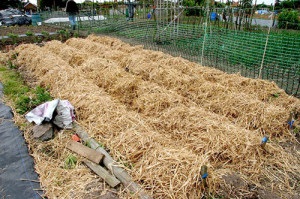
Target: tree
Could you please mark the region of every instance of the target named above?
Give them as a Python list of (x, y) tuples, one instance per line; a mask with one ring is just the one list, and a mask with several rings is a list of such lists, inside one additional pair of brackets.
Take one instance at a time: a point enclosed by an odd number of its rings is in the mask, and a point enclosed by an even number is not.
[(199, 16), (203, 14), (201, 9), (199, 8), (195, 8), (195, 6), (199, 6), (204, 5), (205, 1), (206, 0), (183, 0), (183, 6), (192, 7), (194, 8), (190, 8), (186, 10), (186, 15), (189, 16)]
[(275, 10), (280, 10), (282, 7), (280, 3), (280, 0), (276, 0), (275, 3)]
[(0, 3), (0, 10), (2, 9), (6, 9), (10, 7), (15, 8), (21, 8), (22, 6), (21, 0), (1, 0)]
[(278, 16), (278, 27), (284, 29), (293, 29), (300, 30), (300, 26), (299, 13), (297, 11), (293, 10), (283, 10)]
[(42, 10), (46, 7), (48, 7), (56, 9), (58, 7), (65, 7), (66, 3), (66, 0), (37, 0), (40, 1), (40, 7)]
[(286, 0), (284, 1), (282, 1), (281, 4), (282, 8), (288, 8), (295, 9), (295, 5), (294, 1)]

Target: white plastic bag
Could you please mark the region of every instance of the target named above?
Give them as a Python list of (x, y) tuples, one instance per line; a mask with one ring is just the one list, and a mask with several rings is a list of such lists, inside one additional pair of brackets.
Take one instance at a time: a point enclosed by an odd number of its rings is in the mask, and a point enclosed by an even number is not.
[(74, 108), (68, 100), (60, 100), (56, 108), (57, 115), (55, 117), (53, 123), (59, 127), (62, 128), (71, 128), (71, 125), (75, 118)]
[(50, 101), (42, 104), (38, 106), (31, 111), (25, 115), (26, 119), (30, 122), (34, 122), (38, 125), (40, 125), (45, 119), (45, 121), (49, 121), (52, 119), (53, 113), (55, 109), (56, 108), (59, 101), (59, 99), (55, 99), (55, 100)]

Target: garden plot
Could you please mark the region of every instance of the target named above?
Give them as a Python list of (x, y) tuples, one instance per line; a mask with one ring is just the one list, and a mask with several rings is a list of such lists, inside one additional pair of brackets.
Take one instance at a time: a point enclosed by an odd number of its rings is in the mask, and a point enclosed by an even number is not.
[[(82, 45), (82, 41), (71, 39), (66, 43), (75, 48), (71, 49), (57, 49), (54, 47), (53, 51), (65, 57), (70, 57), (70, 54), (77, 57), (73, 61), (78, 60), (79, 56), (81, 61), (86, 55), (79, 51), (83, 49), (89, 51), (92, 57), (99, 55), (104, 56), (104, 60), (97, 60), (90, 64), (90, 65), (104, 69), (99, 71), (95, 70), (91, 72), (97, 79), (97, 73), (93, 72), (105, 73), (106, 70), (110, 70), (109, 74), (98, 74), (98, 78), (106, 78), (99, 81), (100, 85), (106, 82), (113, 83), (121, 72), (125, 74), (124, 68), (128, 68), (133, 76), (128, 75), (124, 77), (131, 81), (137, 78), (153, 82), (158, 85), (174, 91), (207, 110), (225, 116), (234, 123), (247, 129), (270, 133), (271, 136), (285, 133), (284, 128), (280, 121), (285, 119), (293, 107), (297, 107), (293, 98), (289, 97), (273, 83), (257, 80), (253, 81), (249, 79), (233, 75), (234, 79), (242, 79), (241, 84), (236, 84), (222, 72), (211, 69), (210, 71), (199, 68), (193, 64), (190, 66), (181, 59), (177, 59), (163, 54), (156, 57), (144, 56), (152, 51), (141, 50), (141, 48), (126, 46), (110, 51), (107, 49), (107, 45), (95, 44), (95, 38), (91, 36)], [(128, 82), (127, 80), (127, 85), (120, 85), (123, 90), (127, 86), (128, 95), (141, 95), (136, 92), (138, 83)], [(106, 69), (106, 65), (105, 59), (115, 63), (114, 66), (118, 66), (114, 70)], [(284, 102), (280, 97), (281, 106), (275, 106), (279, 99), (275, 98), (272, 94), (283, 95), (287, 97)], [(134, 101), (133, 96), (126, 97), (123, 92), (122, 97)], [(248, 91), (241, 92), (243, 86), (248, 87)], [(177, 98), (169, 95), (168, 99), (172, 100)], [(110, 77), (114, 79), (104, 80)], [(270, 103), (264, 103), (265, 99)], [(252, 89), (250, 90), (251, 86), (246, 86), (252, 84)], [(222, 82), (218, 83), (217, 78)], [(227, 84), (223, 82), (227, 79)], [(184, 72), (183, 70), (189, 71), (191, 72)], [(224, 86), (230, 84), (233, 86)], [(145, 69), (145, 62), (147, 65)]]
[[(299, 192), (299, 153), (282, 149), (280, 142), (289, 141), (294, 142), (294, 138), (287, 129), (286, 121), (290, 112), (299, 107), (299, 100), (287, 95), (273, 83), (259, 80), (252, 80), (235, 75), (229, 75), (216, 70), (200, 66), (194, 63), (159, 52), (145, 50), (140, 46), (131, 46), (113, 38), (91, 36), (86, 39), (71, 39), (64, 43), (56, 41), (49, 42), (43, 47), (32, 45), (21, 45), (14, 51), (18, 55), (15, 61), (20, 70), (27, 71), (40, 85), (48, 87), (54, 98), (67, 99), (75, 106), (79, 121), (93, 137), (107, 147), (114, 158), (127, 167), (134, 180), (140, 183), (149, 194), (156, 198), (199, 198), (204, 195), (212, 194), (216, 196), (233, 197), (254, 197), (272, 194), (279, 197), (297, 196)], [(67, 136), (63, 134), (46, 144), (32, 143), (33, 156), (36, 160), (36, 167), (48, 198), (63, 197), (83, 197), (87, 187), (95, 177), (79, 162), (75, 169), (67, 170), (60, 166), (68, 154), (63, 147)], [(204, 165), (208, 165), (208, 188), (204, 188), (201, 182), (200, 168)], [(271, 140), (264, 149), (260, 145), (263, 135), (270, 136)], [(120, 197), (135, 197), (125, 193), (121, 186)], [(72, 175), (76, 175), (76, 179), (72, 179)], [(51, 150), (45, 154), (45, 149)], [(233, 177), (238, 184), (233, 183)], [(295, 142), (294, 147), (299, 145)]]

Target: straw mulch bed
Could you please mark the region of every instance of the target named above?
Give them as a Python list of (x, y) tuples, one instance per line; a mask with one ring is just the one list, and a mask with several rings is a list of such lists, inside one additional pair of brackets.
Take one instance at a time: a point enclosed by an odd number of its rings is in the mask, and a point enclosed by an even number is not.
[[(273, 83), (269, 83), (261, 80), (252, 80), (234, 75), (227, 75), (218, 70), (201, 67), (190, 64), (185, 60), (180, 58), (175, 58), (157, 51), (152, 55), (151, 51), (141, 50), (141, 47), (131, 47), (127, 44), (118, 44), (116, 40), (107, 45), (105, 40), (102, 44), (97, 42), (98, 38), (91, 36), (87, 38), (92, 42), (87, 41), (83, 42), (76, 40), (70, 40), (66, 43), (75, 48), (81, 52), (87, 49), (91, 55), (96, 55), (112, 61), (116, 62), (119, 67), (123, 68), (127, 67), (131, 73), (141, 78), (158, 84), (168, 89), (176, 91), (177, 93), (190, 99), (207, 110), (227, 117), (234, 123), (246, 129), (255, 130), (257, 129), (264, 133), (270, 134), (270, 136), (275, 136), (284, 134), (284, 127), (280, 121), (288, 117), (289, 112), (299, 106), (299, 101), (295, 101), (295, 98), (289, 97)], [(234, 84), (232, 79), (242, 79), (241, 84)], [(282, 97), (278, 99), (271, 96), (278, 92)], [(112, 46), (112, 51), (107, 50), (107, 46)], [(217, 78), (223, 80), (218, 83)], [(243, 86), (247, 88), (240, 89)], [(268, 97), (268, 103), (265, 102)]]
[[(299, 105), (299, 100), (289, 96), (272, 83), (260, 80), (252, 80), (236, 75), (229, 75), (220, 71), (200, 66), (194, 63), (159, 52), (145, 50), (140, 46), (131, 46), (119, 40), (107, 37), (90, 36), (86, 39), (70, 39), (64, 44), (57, 41), (48, 42), (43, 48), (33, 45), (20, 45), (14, 52), (18, 54), (16, 62), (20, 70), (29, 72), (43, 86), (48, 87), (54, 97), (68, 100), (75, 106), (79, 121), (94, 138), (108, 147), (114, 159), (124, 165), (133, 177), (138, 182), (155, 198), (197, 198), (210, 194), (217, 196), (245, 198), (257, 197), (272, 192), (274, 196), (285, 198), (296, 197), (299, 190), (300, 163), (299, 152), (294, 154), (282, 148), (278, 143), (286, 140), (295, 141), (286, 128), (286, 120), (290, 112)], [(61, 166), (69, 153), (64, 146), (69, 137), (67, 132), (57, 134), (55, 139), (47, 143), (29, 142), (36, 161), (36, 167), (47, 196), (51, 198), (80, 198), (87, 194), (87, 186), (96, 178), (79, 161), (75, 169), (66, 170)], [(208, 180), (209, 188), (204, 189), (200, 182), (200, 167), (204, 164), (208, 166), (209, 175)], [(263, 134), (272, 137), (265, 150), (259, 146)], [(119, 196), (125, 198), (134, 198), (120, 187)], [(280, 93), (279, 98), (272, 98), (273, 93)], [(51, 152), (43, 153), (45, 147)]]

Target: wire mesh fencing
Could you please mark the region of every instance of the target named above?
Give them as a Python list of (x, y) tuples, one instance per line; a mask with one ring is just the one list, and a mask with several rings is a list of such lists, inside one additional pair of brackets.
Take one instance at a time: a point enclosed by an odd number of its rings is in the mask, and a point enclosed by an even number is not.
[[(135, 44), (143, 44), (145, 48), (162, 51), (175, 56), (180, 56), (205, 66), (213, 67), (229, 73), (239, 73), (245, 77), (266, 79), (274, 82), (289, 94), (300, 97), (300, 31), (290, 30), (284, 30), (276, 28), (277, 21), (274, 17), (263, 19), (256, 18), (244, 13), (252, 13), (252, 11), (246, 12), (234, 9), (222, 9), (170, 7), (155, 9), (146, 5), (136, 5), (134, 9), (134, 15), (130, 14), (128, 9), (128, 5), (122, 5), (117, 7), (87, 12), (81, 12), (78, 18), (78, 26), (80, 30), (84, 30), (90, 33), (102, 34), (117, 37), (130, 43)], [(56, 24), (64, 27), (68, 27), (68, 22), (60, 22)], [(50, 16), (43, 15), (46, 19)]]

